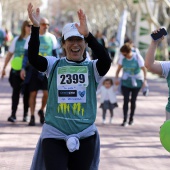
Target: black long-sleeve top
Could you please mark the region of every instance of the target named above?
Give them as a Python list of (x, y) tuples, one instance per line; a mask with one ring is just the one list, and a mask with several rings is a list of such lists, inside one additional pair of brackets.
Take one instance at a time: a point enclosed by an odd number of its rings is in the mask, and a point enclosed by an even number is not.
[[(39, 51), (39, 47), (40, 43), (39, 38), (39, 27), (36, 27), (32, 26), (32, 30), (30, 39), (28, 49), (28, 57), (30, 64), (38, 70), (42, 72), (45, 72), (47, 69), (48, 64), (46, 58), (39, 55), (38, 56)], [(111, 60), (108, 53), (104, 47), (100, 44), (97, 41), (91, 33), (90, 32), (87, 38), (85, 38), (85, 39), (88, 44), (88, 45), (92, 50), (97, 58), (96, 67), (100, 76), (104, 76), (108, 71), (110, 69), (111, 61)], [(78, 61), (79, 64), (81, 62), (85, 60), (83, 60), (82, 61)], [(75, 60), (74, 62), (76, 62)]]

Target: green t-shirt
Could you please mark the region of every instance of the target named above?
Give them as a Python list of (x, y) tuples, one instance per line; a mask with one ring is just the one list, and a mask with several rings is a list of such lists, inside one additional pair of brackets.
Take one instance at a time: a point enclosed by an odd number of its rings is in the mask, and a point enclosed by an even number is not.
[(2, 45), (5, 38), (5, 34), (4, 31), (0, 29), (0, 47)]
[[(169, 93), (168, 102), (166, 106), (166, 111), (170, 113), (170, 91), (169, 89)], [(167, 80), (168, 88), (170, 89), (170, 71), (168, 75), (168, 76), (166, 80)]]
[(13, 58), (11, 62), (11, 65), (12, 69), (16, 70), (18, 71), (22, 69), (22, 63), (24, 55), (24, 45), (26, 40), (25, 39), (19, 40), (17, 38), (15, 45), (14, 57)]
[[(97, 83), (95, 79), (94, 71), (93, 66), (93, 62), (86, 60), (80, 63), (70, 62), (65, 59), (61, 59), (55, 69), (51, 83), (49, 93), (46, 112), (45, 117), (45, 122), (50, 125), (56, 128), (65, 134), (69, 135), (70, 134), (76, 134), (82, 131), (87, 128), (95, 122), (96, 116), (96, 104), (97, 106), (96, 95)], [(52, 79), (51, 78), (51, 71), (48, 80)]]
[[(138, 62), (134, 57), (130, 60), (129, 60), (125, 58), (124, 57), (122, 61), (123, 73), (131, 74), (129, 75), (134, 75), (139, 74), (141, 70), (139, 66)], [(140, 80), (136, 79), (137, 86), (134, 87), (132, 84), (131, 78), (130, 77), (125, 80), (122, 79), (122, 85), (130, 88), (140, 88), (142, 85), (142, 80)]]
[(170, 113), (170, 61), (160, 61), (160, 62), (162, 69), (162, 76), (166, 78), (167, 83), (169, 91), (168, 94), (169, 94), (167, 106), (166, 104), (166, 111)]
[(43, 35), (45, 36), (39, 36), (40, 44), (39, 50), (39, 54), (43, 56), (52, 56), (53, 46), (53, 42), (51, 36), (47, 35)]

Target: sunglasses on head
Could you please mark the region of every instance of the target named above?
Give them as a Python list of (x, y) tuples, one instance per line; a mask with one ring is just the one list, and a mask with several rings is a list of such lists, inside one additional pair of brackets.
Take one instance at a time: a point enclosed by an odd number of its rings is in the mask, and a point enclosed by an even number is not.
[(27, 25), (27, 27), (32, 27), (32, 25)]
[(42, 26), (49, 26), (49, 24), (47, 23), (41, 23)]

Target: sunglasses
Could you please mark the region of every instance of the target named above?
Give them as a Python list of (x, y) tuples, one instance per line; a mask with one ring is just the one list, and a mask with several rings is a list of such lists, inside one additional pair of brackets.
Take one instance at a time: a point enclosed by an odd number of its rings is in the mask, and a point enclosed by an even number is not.
[(32, 25), (27, 25), (27, 27), (32, 27)]
[(49, 26), (49, 24), (47, 23), (41, 23), (42, 26)]

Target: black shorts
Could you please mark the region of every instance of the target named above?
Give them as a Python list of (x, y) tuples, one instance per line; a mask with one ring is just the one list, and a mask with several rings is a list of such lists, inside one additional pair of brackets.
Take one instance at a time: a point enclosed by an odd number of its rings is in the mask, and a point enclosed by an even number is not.
[(29, 84), (29, 90), (30, 92), (34, 91), (43, 90), (47, 90), (48, 88), (48, 81), (46, 76), (45, 75), (43, 76), (39, 74), (33, 74), (31, 77)]

